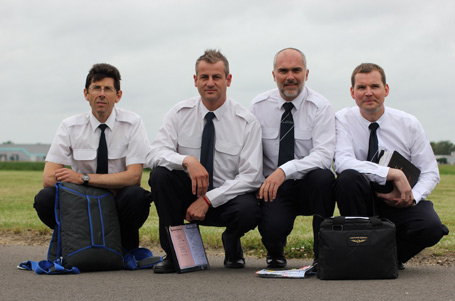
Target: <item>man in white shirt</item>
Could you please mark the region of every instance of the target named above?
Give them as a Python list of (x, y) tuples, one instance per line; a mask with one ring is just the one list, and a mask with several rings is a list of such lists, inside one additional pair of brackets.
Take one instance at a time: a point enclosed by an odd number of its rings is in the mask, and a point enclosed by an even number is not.
[(296, 215), (313, 215), (314, 249), (315, 265), (318, 258), (318, 232), (323, 218), (333, 215), (335, 203), (332, 196), (332, 187), (334, 175), (331, 169), (335, 145), (335, 131), (334, 112), (329, 102), (322, 95), (304, 85), (309, 73), (304, 55), (299, 49), (287, 48), (276, 53), (272, 73), (278, 88), (261, 94), (252, 100), (251, 110), (261, 124), (264, 159), (264, 174), (266, 178), (258, 193), (261, 203), (261, 219), (259, 227), (263, 243), (268, 252), (266, 261), (268, 268), (284, 268), (287, 264), (284, 252), (287, 236), (291, 233)]
[[(399, 269), (404, 269), (404, 263), (424, 249), (437, 243), (443, 236), (448, 234), (448, 229), (441, 222), (433, 207), (432, 202), (425, 200), (440, 180), (437, 164), (430, 144), (421, 125), (415, 117), (402, 111), (387, 107), (383, 104), (389, 92), (384, 70), (376, 64), (364, 63), (355, 68), (351, 77), (351, 96), (356, 102), (357, 106), (340, 110), (336, 114), (336, 127), (337, 141), (335, 155), (335, 168), (338, 176), (334, 187), (340, 214), (346, 216), (367, 216), (378, 215), (394, 222), (397, 230), (397, 246)], [(378, 165), (378, 155), (381, 150), (398, 152), (420, 169), (421, 174), (415, 186), (411, 187), (405, 175), (401, 170)], [(383, 186), (388, 181), (393, 182), (394, 191), (385, 194), (376, 192), (374, 188), (375, 183)]]
[(245, 264), (240, 239), (247, 232), (256, 227), (260, 217), (260, 210), (254, 194), (262, 182), (262, 153), (260, 125), (254, 116), (239, 104), (226, 96), (227, 89), (230, 85), (232, 77), (227, 59), (218, 51), (208, 49), (196, 62), (196, 73), (194, 77), (194, 83), (200, 95), (177, 103), (165, 116), (163, 124), (152, 143), (152, 149), (147, 161), (152, 170), (149, 182), (159, 217), (160, 239), (161, 245), (168, 256), (154, 268), (154, 273), (169, 273), (175, 271), (165, 227), (180, 225), (186, 220), (204, 225), (227, 227), (222, 236), (225, 253), (224, 265), (228, 268), (243, 268)]
[[(36, 195), (34, 205), (40, 219), (49, 227), (54, 228), (56, 223), (54, 213), (55, 185), (58, 181), (104, 188), (114, 191), (121, 231), (122, 245), (127, 251), (139, 247), (139, 229), (148, 217), (151, 200), (150, 193), (140, 187), (143, 165), (150, 147), (144, 125), (138, 114), (114, 107), (122, 98), (122, 91), (120, 85), (121, 76), (117, 68), (108, 64), (95, 64), (87, 75), (84, 95), (91, 107), (90, 112), (70, 117), (64, 120), (59, 127), (46, 159), (43, 176), (43, 189)], [(104, 129), (108, 160), (104, 171), (97, 162), (98, 151), (102, 129)]]

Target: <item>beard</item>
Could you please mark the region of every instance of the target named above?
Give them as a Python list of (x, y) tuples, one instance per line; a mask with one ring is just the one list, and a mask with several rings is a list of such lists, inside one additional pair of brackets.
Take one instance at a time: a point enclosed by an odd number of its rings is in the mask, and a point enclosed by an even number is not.
[[(294, 98), (298, 96), (302, 92), (305, 85), (305, 83), (304, 81), (300, 87), (298, 83), (299, 82), (293, 81), (289, 82), (286, 82), (280, 90), (282, 94), (288, 98)], [(290, 85), (288, 84), (293, 84), (297, 85), (297, 89), (290, 91), (286, 90), (286, 85)]]

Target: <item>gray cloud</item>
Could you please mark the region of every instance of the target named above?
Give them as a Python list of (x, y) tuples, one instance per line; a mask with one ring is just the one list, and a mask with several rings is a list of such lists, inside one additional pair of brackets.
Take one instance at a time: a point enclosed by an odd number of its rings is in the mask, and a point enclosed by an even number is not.
[(67, 116), (90, 110), (82, 94), (87, 72), (95, 62), (108, 62), (118, 67), (123, 77), (122, 84), (124, 95), (118, 106), (138, 112), (144, 119), (151, 140), (162, 122), (163, 115), (178, 101), (197, 94), (193, 83), (194, 61), (207, 48), (220, 48), (230, 61), (233, 80), (228, 95), (246, 106), (255, 95), (274, 86), (271, 73), (273, 55), (282, 48), (291, 46), (301, 49), (307, 55), (310, 72), (308, 85), (326, 96), (337, 110), (355, 104), (349, 95), (350, 75), (355, 66), (362, 62), (376, 62), (385, 69), (391, 93), (385, 102), (390, 106), (406, 110), (420, 119), (431, 141), (448, 140), (455, 141), (452, 123), (455, 104), (451, 91), (454, 82), (455, 56), (455, 3), (449, 0), (433, 1), (288, 1), (139, 1), (10, 1), (3, 3), (0, 16), (0, 87), (2, 91), (0, 117), (0, 142), (11, 140), (17, 143), (50, 143), (61, 120)]

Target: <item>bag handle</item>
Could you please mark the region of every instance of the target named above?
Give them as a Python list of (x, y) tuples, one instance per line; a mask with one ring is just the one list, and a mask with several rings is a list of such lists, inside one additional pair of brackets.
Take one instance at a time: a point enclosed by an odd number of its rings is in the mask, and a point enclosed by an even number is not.
[[(333, 222), (332, 227), (340, 227), (341, 229), (342, 230), (344, 223), (345, 225), (346, 217), (344, 216), (337, 216), (333, 218)], [(367, 218), (359, 217), (362, 219), (368, 219), (372, 226), (382, 226), (383, 223), (381, 219), (377, 216), (372, 216)]]

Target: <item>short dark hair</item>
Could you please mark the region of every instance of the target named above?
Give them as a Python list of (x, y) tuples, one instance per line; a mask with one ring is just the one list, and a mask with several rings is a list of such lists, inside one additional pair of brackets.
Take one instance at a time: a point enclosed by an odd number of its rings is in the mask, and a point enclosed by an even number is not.
[(377, 71), (381, 74), (381, 79), (385, 87), (386, 83), (386, 76), (384, 70), (379, 65), (371, 63), (363, 63), (361, 64), (355, 68), (351, 76), (351, 84), (353, 88), (355, 85), (355, 75), (359, 73), (369, 73), (376, 70)]
[(213, 64), (219, 62), (217, 61), (222, 61), (224, 64), (224, 71), (227, 78), (230, 72), (229, 69), (229, 63), (227, 59), (219, 50), (212, 49), (208, 49), (206, 50), (205, 50), (204, 54), (199, 57), (196, 62), (195, 67), (196, 75), (198, 71), (198, 65), (200, 61), (204, 61)]
[(114, 87), (117, 91), (117, 93), (120, 89), (120, 83), (121, 77), (119, 72), (117, 68), (109, 64), (103, 63), (99, 63), (101, 64), (94, 64), (92, 68), (90, 70), (87, 76), (86, 81), (85, 88), (88, 89), (91, 83), (94, 82), (99, 81), (105, 78), (112, 78), (114, 81)]

